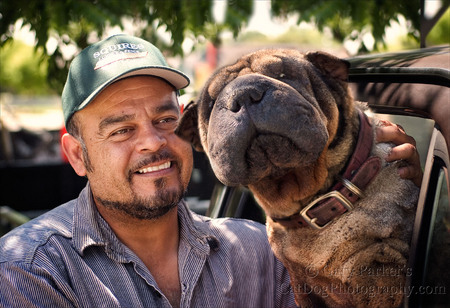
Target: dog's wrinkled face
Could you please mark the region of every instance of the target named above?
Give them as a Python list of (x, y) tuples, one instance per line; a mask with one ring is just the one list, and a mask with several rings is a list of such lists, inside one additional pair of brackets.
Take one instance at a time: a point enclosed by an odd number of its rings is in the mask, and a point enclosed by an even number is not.
[(306, 55), (294, 50), (263, 50), (242, 58), (235, 64), (223, 68), (214, 74), (206, 85), (197, 103), (189, 106), (185, 111), (177, 133), (192, 142), (197, 149), (202, 149), (207, 153), (214, 171), (219, 180), (228, 185), (251, 185), (269, 177), (278, 179), (288, 174), (316, 164), (326, 148), (336, 134), (339, 120), (339, 110), (348, 96), (345, 81), (347, 77), (348, 63), (325, 53), (311, 53)]
[[(287, 169), (308, 165), (317, 160), (328, 140), (328, 133), (325, 125), (327, 121), (316, 101), (310, 96), (302, 95), (293, 87), (276, 79), (258, 74), (251, 74), (238, 77), (226, 85), (224, 89), (219, 94), (211, 111), (211, 120), (208, 127), (207, 144), (213, 170), (220, 174), (220, 180), (230, 185), (242, 184), (247, 185), (258, 181), (268, 176), (282, 176)], [(277, 116), (268, 117), (271, 113)], [(293, 102), (288, 105), (283, 102)]]

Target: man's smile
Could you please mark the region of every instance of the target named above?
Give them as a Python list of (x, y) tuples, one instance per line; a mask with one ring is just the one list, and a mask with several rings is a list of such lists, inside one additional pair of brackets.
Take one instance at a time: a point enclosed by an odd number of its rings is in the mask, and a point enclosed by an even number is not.
[(168, 169), (171, 167), (171, 163), (172, 162), (168, 161), (164, 163), (156, 166), (152, 166), (140, 169), (139, 171), (138, 169), (138, 173), (143, 174), (151, 172), (159, 171), (161, 170)]

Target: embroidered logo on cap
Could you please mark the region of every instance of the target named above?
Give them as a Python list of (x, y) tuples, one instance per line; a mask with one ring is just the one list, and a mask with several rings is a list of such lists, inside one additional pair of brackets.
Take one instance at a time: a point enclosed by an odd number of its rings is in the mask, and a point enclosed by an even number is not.
[(107, 46), (103, 48), (99, 51), (93, 54), (93, 58), (98, 60), (94, 69), (95, 70), (99, 69), (103, 67), (118, 61), (130, 59), (141, 58), (147, 56), (148, 52), (146, 51), (141, 51), (145, 47), (141, 44), (121, 43)]

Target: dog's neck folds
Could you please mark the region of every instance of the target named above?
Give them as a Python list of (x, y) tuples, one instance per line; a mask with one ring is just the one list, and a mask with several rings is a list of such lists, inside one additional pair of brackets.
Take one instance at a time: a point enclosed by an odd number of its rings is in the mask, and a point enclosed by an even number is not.
[(346, 212), (352, 209), (354, 203), (363, 197), (363, 191), (378, 173), (381, 168), (381, 160), (377, 157), (370, 157), (373, 141), (372, 128), (366, 115), (358, 109), (360, 122), (360, 127), (356, 147), (354, 152), (339, 180), (331, 189), (331, 191), (323, 195), (317, 197), (299, 212), (291, 216), (282, 218), (270, 217), (273, 221), (279, 223), (288, 228), (295, 228), (309, 226), (318, 229), (322, 229), (332, 221)]

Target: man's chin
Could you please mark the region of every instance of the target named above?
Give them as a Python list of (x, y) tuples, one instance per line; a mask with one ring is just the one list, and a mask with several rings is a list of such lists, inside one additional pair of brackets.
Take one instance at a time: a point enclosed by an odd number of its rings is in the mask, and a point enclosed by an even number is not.
[(120, 212), (136, 219), (147, 220), (157, 219), (165, 215), (172, 209), (178, 205), (184, 195), (184, 191), (178, 190), (174, 191), (164, 190), (159, 190), (157, 194), (150, 197), (146, 197), (144, 198), (135, 196), (133, 200), (127, 201), (107, 200), (109, 199), (96, 198), (98, 202), (108, 209)]
[(126, 211), (125, 213), (134, 218), (142, 220), (154, 220), (164, 216), (165, 215), (171, 210), (177, 206), (178, 202), (172, 202), (174, 203), (170, 203), (155, 207), (150, 208), (146, 207), (137, 208), (130, 211), (130, 210)]

